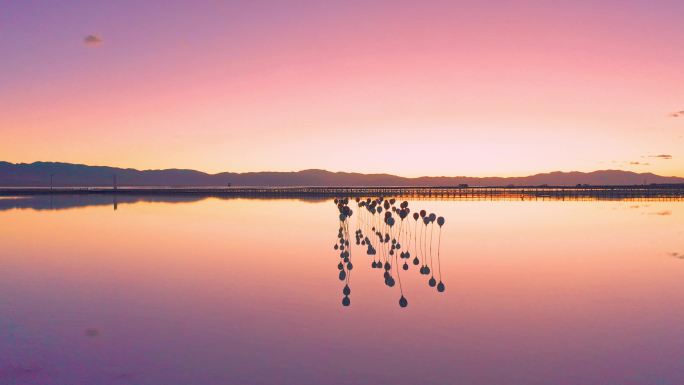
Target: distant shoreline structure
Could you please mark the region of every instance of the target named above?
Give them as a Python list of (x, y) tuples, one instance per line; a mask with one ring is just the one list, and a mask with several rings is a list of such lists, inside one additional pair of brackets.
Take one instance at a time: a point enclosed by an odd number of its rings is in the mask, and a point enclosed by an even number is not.
[(184, 187), (80, 187), (0, 187), (0, 197), (47, 195), (136, 195), (181, 196), (256, 197), (371, 197), (379, 196), (396, 197), (473, 199), (474, 198), (517, 198), (590, 199), (634, 199), (645, 198), (684, 199), (684, 184), (653, 184), (651, 185), (591, 186), (585, 185), (572, 187), (566, 186), (498, 186), (484, 187), (454, 186), (430, 187), (417, 186), (373, 187), (322, 187), (318, 186), (304, 187)]

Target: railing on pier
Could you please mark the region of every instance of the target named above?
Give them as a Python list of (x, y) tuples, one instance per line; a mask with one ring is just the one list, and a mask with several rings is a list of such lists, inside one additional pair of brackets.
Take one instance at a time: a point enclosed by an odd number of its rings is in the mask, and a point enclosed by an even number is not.
[(455, 186), (423, 187), (421, 186), (391, 186), (387, 187), (371, 186), (329, 187), (310, 186), (288, 187), (121, 187), (82, 187), (28, 188), (0, 188), (0, 196), (11, 196), (49, 194), (84, 194), (191, 195), (250, 197), (338, 197), (342, 196), (357, 197), (389, 196), (410, 198), (483, 199), (566, 199), (571, 200), (594, 199), (629, 199), (646, 198), (679, 200), (684, 198), (684, 185), (637, 185), (635, 186), (580, 186), (574, 187), (558, 186), (474, 187)]

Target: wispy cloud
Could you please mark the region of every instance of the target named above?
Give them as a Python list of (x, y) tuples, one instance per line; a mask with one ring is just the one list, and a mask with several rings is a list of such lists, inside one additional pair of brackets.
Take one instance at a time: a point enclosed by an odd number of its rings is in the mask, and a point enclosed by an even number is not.
[(672, 155), (668, 154), (661, 154), (657, 155), (649, 155), (646, 157), (653, 158), (654, 158), (666, 160), (670, 160), (673, 158)]
[(653, 215), (664, 216), (668, 216), (672, 215), (672, 212), (668, 210), (663, 210), (665, 211), (653, 212), (649, 214)]
[[(610, 161), (601, 161), (598, 163), (603, 164), (610, 163), (619, 166), (650, 166), (651, 164), (652, 163), (641, 161), (629, 161), (623, 160), (619, 161), (617, 160), (614, 160)], [(646, 158), (646, 156), (641, 156), (642, 158)]]
[(91, 34), (92, 35), (87, 35), (83, 40), (84, 44), (89, 47), (96, 47), (102, 44), (103, 42), (102, 38), (100, 36)]
[(684, 117), (684, 110), (679, 110), (681, 111), (676, 111), (669, 114), (668, 116), (676, 118), (679, 117)]
[(674, 257), (675, 258), (684, 259), (684, 254), (682, 254), (677, 252), (673, 252), (669, 254), (671, 255), (670, 256)]

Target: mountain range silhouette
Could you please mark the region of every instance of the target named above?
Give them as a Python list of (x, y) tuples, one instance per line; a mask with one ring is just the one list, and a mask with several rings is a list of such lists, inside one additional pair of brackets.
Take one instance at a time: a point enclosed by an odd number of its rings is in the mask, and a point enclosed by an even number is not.
[(111, 186), (115, 174), (118, 186), (313, 186), (454, 186), (465, 184), (472, 186), (536, 186), (541, 185), (564, 186), (574, 186), (579, 184), (600, 185), (684, 184), (684, 178), (660, 176), (652, 173), (638, 173), (620, 170), (602, 170), (591, 172), (552, 172), (520, 177), (501, 177), (429, 176), (410, 178), (387, 174), (368, 174), (344, 172), (333, 172), (317, 169), (312, 169), (293, 172), (253, 172), (241, 173), (225, 172), (213, 174), (187, 169), (144, 170), (54, 162), (12, 163), (0, 161), (0, 186), (29, 187), (48, 187), (53, 174), (53, 186)]

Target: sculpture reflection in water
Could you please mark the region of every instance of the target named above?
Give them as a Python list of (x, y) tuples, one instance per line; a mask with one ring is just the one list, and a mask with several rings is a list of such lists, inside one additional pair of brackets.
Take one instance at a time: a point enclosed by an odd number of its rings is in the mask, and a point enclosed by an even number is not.
[[(371, 268), (384, 270), (383, 275), (385, 285), (391, 288), (398, 284), (400, 294), (399, 305), (404, 308), (409, 304), (404, 294), (401, 278), (400, 265), (403, 272), (410, 269), (409, 261), (416, 266), (420, 265), (419, 271), (421, 275), (429, 276), (428, 285), (436, 288), (438, 292), (445, 292), (445, 285), (442, 280), (440, 252), (441, 244), (441, 229), (445, 222), (444, 217), (438, 217), (433, 213), (428, 214), (424, 209), (413, 213), (411, 222), (409, 203), (403, 200), (397, 207), (395, 198), (388, 199), (380, 198), (355, 199), (359, 211), (356, 216), (355, 244), (364, 247), (368, 256), (372, 257)], [(334, 249), (339, 251), (340, 260), (338, 264), (339, 279), (344, 282), (342, 306), (350, 306), (350, 283), (351, 273), (354, 267), (352, 260), (352, 246), (350, 242), (350, 224), (354, 211), (349, 207), (350, 198), (334, 199), (339, 212), (339, 228)], [(433, 246), (435, 221), (438, 227), (436, 251), (436, 267), (434, 263)]]

